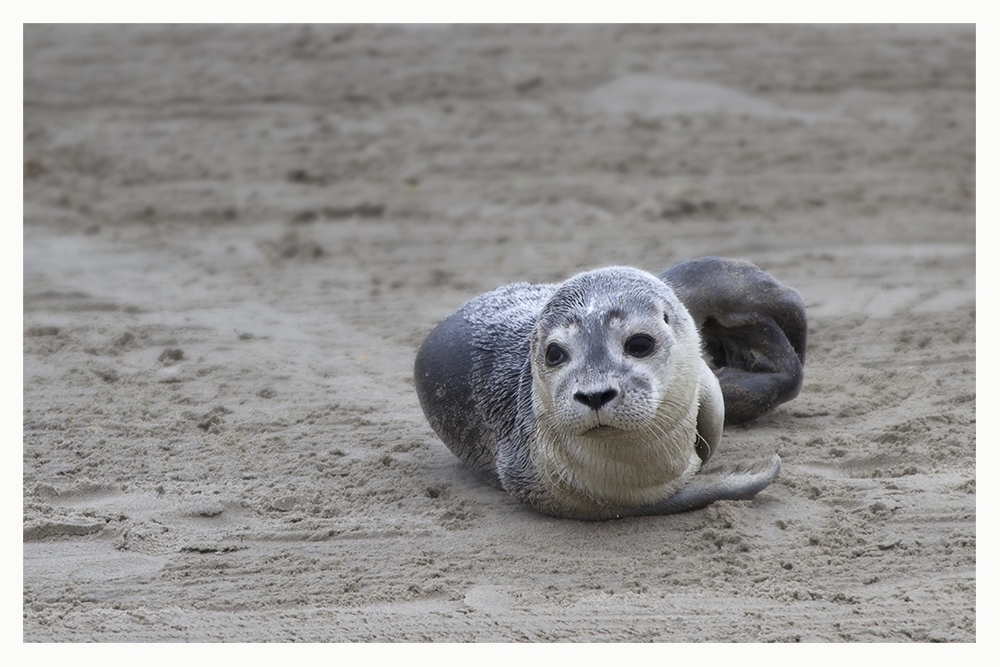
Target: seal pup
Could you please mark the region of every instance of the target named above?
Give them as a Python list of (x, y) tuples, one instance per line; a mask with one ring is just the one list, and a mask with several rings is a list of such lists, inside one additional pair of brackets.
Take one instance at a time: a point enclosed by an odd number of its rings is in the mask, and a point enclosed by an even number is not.
[(703, 357), (698, 326), (667, 281), (638, 269), (613, 267), (578, 274), (560, 285), (511, 284), (471, 300), (432, 331), (416, 355), (415, 378), (417, 393), (430, 425), (457, 456), (494, 483), (535, 509), (556, 516), (592, 520), (649, 514), (664, 514), (701, 508), (721, 499), (750, 499), (777, 477), (781, 465), (777, 456), (744, 469), (725, 469), (697, 474), (719, 444), (726, 407), (719, 381)]

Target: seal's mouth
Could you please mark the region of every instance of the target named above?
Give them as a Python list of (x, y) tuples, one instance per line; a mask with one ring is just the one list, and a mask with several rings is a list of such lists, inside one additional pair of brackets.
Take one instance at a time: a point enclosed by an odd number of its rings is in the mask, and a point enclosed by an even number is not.
[(582, 435), (588, 437), (597, 437), (602, 435), (609, 434), (619, 431), (620, 430), (610, 425), (600, 424), (584, 431)]

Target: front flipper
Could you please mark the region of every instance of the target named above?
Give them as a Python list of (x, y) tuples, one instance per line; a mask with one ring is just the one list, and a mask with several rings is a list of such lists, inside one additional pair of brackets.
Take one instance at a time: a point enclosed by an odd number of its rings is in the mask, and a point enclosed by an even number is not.
[(804, 303), (797, 291), (778, 282), (774, 277), (748, 262), (714, 257), (706, 257), (679, 264), (659, 274), (659, 278), (669, 284), (690, 313), (700, 331), (710, 363), (721, 387), (725, 405), (725, 423), (732, 424), (749, 421), (792, 399), (799, 393), (802, 386), (807, 327)]
[(724, 421), (724, 398), (717, 378), (705, 363), (701, 365), (704, 378), (699, 403), (695, 448), (696, 452), (703, 463), (708, 461), (721, 441)]
[(771, 459), (762, 461), (743, 467), (721, 467), (706, 471), (704, 470), (693, 476), (689, 484), (670, 497), (654, 504), (644, 506), (623, 514), (623, 516), (647, 516), (679, 513), (701, 509), (717, 501), (724, 500), (750, 500), (777, 478), (780, 472), (780, 458), (775, 454)]

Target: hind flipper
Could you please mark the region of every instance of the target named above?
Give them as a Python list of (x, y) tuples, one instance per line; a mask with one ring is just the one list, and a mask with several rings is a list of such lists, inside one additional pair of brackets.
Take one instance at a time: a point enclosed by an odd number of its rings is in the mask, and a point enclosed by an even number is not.
[(681, 263), (659, 274), (660, 278), (670, 285), (692, 316), (701, 333), (708, 359), (720, 383), (725, 403), (725, 424), (745, 423), (796, 397), (802, 387), (807, 327), (804, 302), (797, 291), (778, 282), (774, 277), (748, 262), (714, 257), (706, 257)]

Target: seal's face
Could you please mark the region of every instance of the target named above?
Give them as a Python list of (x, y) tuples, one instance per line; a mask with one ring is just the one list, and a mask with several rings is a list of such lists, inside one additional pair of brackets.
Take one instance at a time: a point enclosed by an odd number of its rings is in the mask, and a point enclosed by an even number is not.
[(695, 446), (700, 400), (706, 367), (701, 357), (699, 337), (692, 318), (667, 285), (650, 274), (635, 269), (615, 267), (579, 274), (562, 285), (540, 312), (531, 339), (532, 400), (536, 430), (529, 447), (530, 456), (549, 491), (565, 507), (575, 506), (583, 512), (608, 505), (638, 506), (670, 495), (701, 467)]
[(634, 269), (616, 267), (583, 273), (564, 283), (542, 310), (532, 336), (531, 361), (535, 393), (536, 416), (544, 429), (567, 437), (627, 444), (654, 440), (675, 428), (677, 421), (688, 417), (690, 403), (695, 397), (698, 374), (692, 365), (700, 362), (699, 340), (693, 321), (668, 286), (653, 275)]

